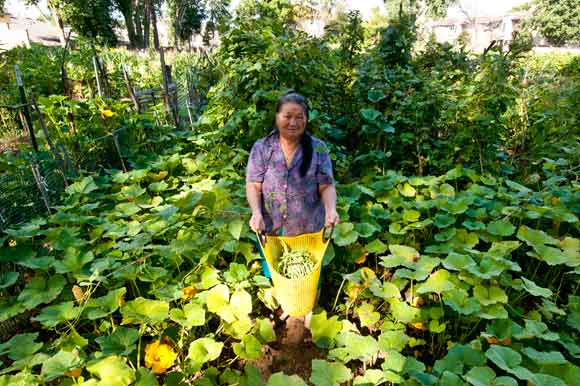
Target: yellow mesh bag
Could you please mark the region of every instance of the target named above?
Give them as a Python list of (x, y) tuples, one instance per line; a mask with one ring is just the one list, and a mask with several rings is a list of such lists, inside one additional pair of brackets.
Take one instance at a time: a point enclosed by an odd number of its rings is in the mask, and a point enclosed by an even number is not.
[[(314, 308), (323, 258), (330, 239), (330, 235), (326, 240), (324, 235), (325, 227), (320, 232), (305, 234), (291, 237), (287, 236), (258, 236), (271, 274), (274, 288), (274, 294), (284, 311), (290, 316), (299, 317), (307, 315)], [(293, 250), (300, 249), (308, 251), (311, 255), (315, 262), (315, 266), (312, 272), (304, 277), (293, 279), (286, 278), (278, 273), (276, 269), (278, 262), (284, 251), (283, 244), (284, 242), (289, 250)]]

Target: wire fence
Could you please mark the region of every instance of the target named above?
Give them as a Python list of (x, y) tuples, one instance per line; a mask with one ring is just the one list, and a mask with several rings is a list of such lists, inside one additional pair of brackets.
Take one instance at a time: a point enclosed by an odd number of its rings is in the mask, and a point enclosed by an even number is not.
[(50, 159), (37, 159), (31, 158), (27, 162), (5, 174), (0, 175), (0, 230), (28, 220), (37, 216), (45, 215), (51, 212), (51, 207), (58, 202), (60, 194), (64, 191), (65, 183), (64, 177), (55, 161)]
[[(136, 122), (99, 137), (82, 136), (70, 137), (68, 141), (51, 143), (49, 131), (42, 119), (42, 113), (34, 101), (26, 101), (18, 67), (16, 71), (21, 91), (20, 105), (0, 105), (0, 232), (13, 226), (39, 216), (46, 216), (52, 213), (67, 185), (67, 178), (78, 174), (78, 170), (93, 171), (113, 168), (126, 171), (130, 164), (131, 157), (142, 152), (158, 151), (163, 145), (153, 138), (161, 132), (193, 124), (194, 116), (202, 108), (204, 91), (193, 69), (187, 68), (180, 72), (178, 79), (173, 80), (170, 67), (165, 65), (161, 54), (161, 66), (163, 74), (163, 86), (155, 88), (138, 90), (125, 72), (124, 79), (129, 95), (125, 99), (133, 101), (135, 111), (151, 120), (156, 128)], [(40, 125), (44, 132), (44, 140), (47, 146), (43, 149), (36, 145), (35, 132)], [(106, 79), (107, 75), (95, 68), (95, 77), (98, 83), (100, 77)], [(108, 94), (99, 87), (99, 95)]]

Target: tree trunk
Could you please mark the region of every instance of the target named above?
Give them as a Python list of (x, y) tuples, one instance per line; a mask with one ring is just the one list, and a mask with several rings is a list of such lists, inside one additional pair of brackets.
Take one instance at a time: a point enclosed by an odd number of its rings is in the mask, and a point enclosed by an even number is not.
[(143, 48), (146, 48), (145, 49), (149, 47), (150, 35), (150, 23), (151, 9), (151, 5), (150, 0), (144, 0), (144, 26), (143, 31), (144, 29), (143, 40)]
[(153, 32), (154, 46), (155, 50), (159, 51), (160, 46), (159, 37), (157, 26), (157, 20), (154, 6), (150, 6), (151, 12), (151, 21), (153, 28)]
[(131, 2), (127, 2), (127, 7), (123, 9), (120, 9), (124, 19), (128, 37), (129, 43), (129, 48), (133, 49), (138, 47), (138, 43), (135, 31), (135, 25), (133, 19), (134, 9)]
[(61, 45), (61, 46), (65, 47), (66, 45), (66, 41), (67, 41), (64, 30), (64, 23), (60, 14), (59, 10), (53, 7), (52, 11), (53, 17), (56, 24), (58, 25), (59, 29), (59, 38)]
[(143, 12), (142, 8), (139, 3), (139, 0), (134, 0), (133, 5), (133, 9), (134, 11), (132, 16), (133, 18), (133, 24), (135, 28), (136, 42), (136, 47), (142, 49), (140, 48), (144, 48), (144, 40), (142, 24), (142, 18)]

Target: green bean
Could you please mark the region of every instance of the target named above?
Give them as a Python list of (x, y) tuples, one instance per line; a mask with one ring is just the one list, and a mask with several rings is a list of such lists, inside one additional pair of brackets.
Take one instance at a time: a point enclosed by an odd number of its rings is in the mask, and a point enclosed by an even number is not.
[(314, 270), (315, 265), (311, 255), (308, 251), (302, 250), (289, 251), (284, 247), (285, 251), (279, 261), (277, 269), (280, 274), (291, 279), (297, 279), (306, 276)]

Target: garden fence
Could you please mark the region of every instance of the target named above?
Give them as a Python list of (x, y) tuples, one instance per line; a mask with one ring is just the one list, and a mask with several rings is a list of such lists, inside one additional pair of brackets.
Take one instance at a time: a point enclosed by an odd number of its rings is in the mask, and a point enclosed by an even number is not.
[[(4, 161), (4, 168), (0, 158), (0, 232), (13, 226), (39, 216), (47, 216), (53, 212), (53, 207), (59, 203), (59, 199), (68, 184), (67, 177), (76, 175), (79, 165), (74, 165), (69, 154), (69, 150), (62, 144), (53, 144), (43, 121), (41, 112), (36, 104), (33, 95), (25, 93), (18, 68), (16, 67), (18, 86), (21, 92), (19, 104), (8, 106), (1, 106), (0, 137), (0, 156), (6, 151), (14, 152), (17, 165)], [(139, 90), (132, 84), (127, 70), (123, 68), (129, 99), (133, 102), (136, 112), (142, 112), (158, 99), (163, 100), (167, 117), (177, 127), (185, 122), (193, 123), (191, 108), (197, 104), (189, 83), (178, 85), (173, 83), (170, 67), (165, 65), (162, 51), (161, 58), (163, 77), (163, 85), (159, 88)], [(101, 142), (101, 152), (96, 157), (100, 159), (114, 159), (117, 167), (126, 171), (127, 166), (123, 159), (125, 155), (130, 153), (131, 147), (138, 145), (131, 134), (120, 129), (107, 136), (91, 139), (90, 142)], [(101, 95), (106, 94), (106, 82), (102, 81), (104, 68), (99, 59), (95, 57), (95, 80)], [(35, 132), (39, 125), (42, 129), (50, 151), (39, 149), (36, 143)], [(25, 155), (17, 146), (23, 142), (31, 143), (32, 147)], [(180, 119), (179, 114), (187, 111), (188, 120)], [(102, 166), (111, 167), (111, 165), (94, 165), (89, 165), (88, 169), (95, 169)], [(128, 141), (118, 141), (121, 134)], [(32, 111), (38, 122), (32, 122)], [(72, 154), (77, 158), (78, 154)]]

